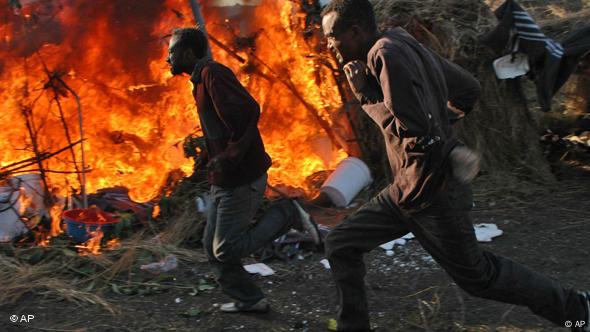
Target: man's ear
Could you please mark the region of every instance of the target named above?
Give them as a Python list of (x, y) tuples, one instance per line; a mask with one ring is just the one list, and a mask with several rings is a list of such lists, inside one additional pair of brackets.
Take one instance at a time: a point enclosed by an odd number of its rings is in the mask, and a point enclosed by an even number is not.
[(182, 53), (182, 58), (184, 63), (189, 63), (196, 62), (197, 60), (196, 56), (191, 48), (185, 48)]

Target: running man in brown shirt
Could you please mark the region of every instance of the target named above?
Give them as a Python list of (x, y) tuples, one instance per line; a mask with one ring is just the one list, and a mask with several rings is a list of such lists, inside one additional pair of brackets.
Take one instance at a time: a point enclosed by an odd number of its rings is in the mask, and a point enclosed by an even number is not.
[(562, 327), (566, 321), (589, 321), (588, 306), (588, 293), (563, 288), (557, 282), (512, 261), (481, 249), (477, 242), (469, 213), (473, 203), (469, 182), (473, 175), (475, 159), (453, 134), (451, 123), (470, 111), (478, 97), (480, 88), (478, 82), (466, 71), (427, 49), (400, 27), (383, 33), (378, 31), (370, 0), (333, 0), (323, 11), (322, 27), (330, 48), (343, 66), (351, 87), (365, 111), (382, 130), (394, 182), (333, 230), (325, 240), (326, 252), (338, 292), (339, 306), (337, 315), (338, 331), (370, 331), (370, 325), (364, 283), (365, 268), (362, 255), (383, 243), (412, 232), (420, 243), (447, 272), (459, 286), (472, 295), (509, 303), (528, 306), (533, 312)]

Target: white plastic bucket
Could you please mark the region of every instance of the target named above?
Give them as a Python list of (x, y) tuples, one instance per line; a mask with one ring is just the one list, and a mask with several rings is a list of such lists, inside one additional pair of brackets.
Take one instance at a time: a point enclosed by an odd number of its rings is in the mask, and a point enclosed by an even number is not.
[(372, 182), (370, 171), (363, 161), (354, 157), (348, 157), (341, 161), (334, 172), (331, 174), (322, 186), (320, 190), (324, 193), (328, 195), (334, 204), (339, 207), (346, 207), (361, 190)]
[(5, 187), (0, 187), (0, 242), (8, 242), (17, 236), (27, 232), (27, 229), (25, 225), (20, 219), (18, 212), (20, 208), (19, 198), (20, 196), (20, 190), (16, 187), (7, 186)]

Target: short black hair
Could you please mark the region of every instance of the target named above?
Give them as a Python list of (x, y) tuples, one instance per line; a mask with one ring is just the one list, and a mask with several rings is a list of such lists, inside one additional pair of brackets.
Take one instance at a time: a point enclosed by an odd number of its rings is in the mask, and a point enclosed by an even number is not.
[(192, 49), (195, 55), (198, 59), (202, 58), (206, 56), (208, 52), (208, 45), (207, 38), (204, 32), (198, 27), (185, 27), (181, 28), (177, 28), (173, 31), (172, 36), (176, 36), (178, 40), (178, 44), (180, 47)]
[(322, 10), (322, 17), (332, 12), (336, 12), (338, 16), (338, 20), (335, 24), (335, 30), (341, 31), (355, 24), (367, 29), (371, 32), (377, 31), (377, 26), (373, 7), (369, 0), (333, 0)]

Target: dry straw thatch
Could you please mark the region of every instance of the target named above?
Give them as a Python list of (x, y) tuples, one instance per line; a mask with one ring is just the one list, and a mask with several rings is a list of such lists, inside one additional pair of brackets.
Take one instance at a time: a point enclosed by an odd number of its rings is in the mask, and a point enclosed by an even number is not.
[(194, 284), (168, 283), (159, 278), (139, 269), (140, 265), (157, 261), (169, 255), (175, 255), (181, 264), (190, 264), (206, 261), (204, 255), (199, 251), (167, 243), (159, 237), (153, 237), (153, 233), (147, 231), (138, 233), (123, 242), (116, 248), (102, 251), (100, 256), (81, 256), (61, 237), (53, 241), (49, 247), (18, 248), (8, 247), (1, 248), (0, 259), (0, 305), (15, 303), (25, 295), (31, 294), (41, 301), (47, 300), (64, 299), (75, 303), (98, 305), (114, 315), (120, 312), (116, 305), (108, 301), (104, 294), (112, 291), (123, 294), (144, 293), (152, 293), (171, 288), (179, 288), (194, 289)]

